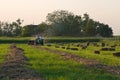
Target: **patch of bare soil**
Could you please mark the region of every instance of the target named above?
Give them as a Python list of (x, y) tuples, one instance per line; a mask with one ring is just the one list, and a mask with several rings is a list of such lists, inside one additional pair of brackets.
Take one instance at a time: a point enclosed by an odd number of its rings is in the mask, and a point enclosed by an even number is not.
[(33, 70), (27, 68), (24, 66), (31, 65), (27, 62), (28, 60), (24, 55), (24, 50), (20, 48), (17, 48), (15, 44), (12, 44), (10, 47), (10, 51), (8, 55), (6, 55), (5, 60), (5, 62), (4, 63), (0, 65), (0, 80), (45, 80), (39, 77), (41, 75), (39, 75)]
[(48, 48), (39, 47), (40, 49), (49, 51), (50, 52), (55, 53), (60, 55), (65, 59), (71, 59), (79, 63), (85, 64), (87, 66), (91, 68), (102, 69), (108, 72), (116, 75), (120, 75), (120, 66), (111, 66), (103, 64), (95, 60), (89, 59), (84, 58), (73, 54), (67, 53), (62, 51), (56, 50), (52, 50)]

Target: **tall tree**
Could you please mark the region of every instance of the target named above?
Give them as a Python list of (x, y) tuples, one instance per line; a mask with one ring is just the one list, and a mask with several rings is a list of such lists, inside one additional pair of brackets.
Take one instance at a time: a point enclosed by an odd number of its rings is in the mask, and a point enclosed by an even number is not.
[(5, 22), (0, 22), (0, 33), (2, 33), (2, 36), (17, 36), (21, 34), (21, 30), (22, 26), (21, 27), (22, 22), (23, 21), (19, 19), (17, 20), (16, 21), (11, 23)]
[(24, 36), (25, 37), (37, 35), (36, 32), (36, 28), (39, 26), (35, 25), (27, 25), (22, 28), (22, 32), (21, 36)]
[(14, 36), (20, 36), (22, 27), (21, 25), (23, 21), (24, 20), (18, 19), (17, 18), (16, 22), (12, 22), (11, 26), (12, 26), (14, 30), (12, 31), (14, 32), (12, 32)]
[(81, 25), (80, 27), (81, 20), (81, 16), (75, 15), (73, 13), (63, 10), (59, 10), (61, 11), (55, 11), (51, 13), (50, 12), (47, 16), (47, 22), (52, 25), (52, 27), (53, 31), (51, 31), (55, 33), (55, 35), (60, 36), (67, 36), (65, 35), (70, 36), (74, 36), (80, 34), (81, 30)]
[(104, 37), (112, 37), (113, 35), (112, 28), (111, 28), (107, 25), (99, 23), (98, 27), (97, 28), (97, 33)]
[(43, 22), (39, 24), (36, 31), (37, 31), (37, 35), (38, 34), (44, 35), (46, 30), (48, 29), (49, 25), (47, 23)]
[(7, 22), (3, 22), (2, 25), (2, 32), (3, 36), (12, 36), (13, 27)]
[(0, 20), (0, 36), (2, 36), (2, 22)]
[(83, 32), (85, 36), (95, 36), (96, 34), (96, 29), (97, 25), (96, 27), (95, 22), (91, 19), (90, 18), (87, 22)]

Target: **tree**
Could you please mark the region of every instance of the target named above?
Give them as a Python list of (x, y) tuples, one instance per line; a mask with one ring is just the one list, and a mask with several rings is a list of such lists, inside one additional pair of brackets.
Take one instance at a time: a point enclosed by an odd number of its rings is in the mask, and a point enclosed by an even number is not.
[(0, 36), (2, 36), (2, 22), (0, 20)]
[(112, 29), (107, 25), (103, 24), (100, 24), (99, 22), (99, 26), (97, 28), (97, 33), (104, 37), (112, 37), (113, 35)]
[(17, 20), (16, 21), (11, 23), (5, 22), (0, 22), (0, 34), (3, 36), (11, 36), (9, 37), (14, 36), (19, 36), (21, 33), (21, 27), (22, 29), (21, 23), (22, 25), (22, 20), (19, 19)]
[(59, 10), (61, 11), (55, 11), (51, 13), (48, 13), (47, 18), (48, 23), (52, 24), (52, 23), (54, 24), (57, 23), (55, 24), (64, 23), (65, 19), (70, 15), (72, 15), (74, 14), (64, 10)]
[(108, 25), (101, 23), (97, 21), (95, 21), (89, 17), (90, 16), (86, 13), (85, 13), (82, 19), (82, 23), (80, 24), (82, 24), (82, 28), (84, 36), (96, 36), (98, 34), (104, 37), (111, 37), (113, 34), (112, 30)]
[(81, 25), (82, 26), (82, 30), (84, 30), (84, 29), (87, 25), (88, 22), (90, 18), (88, 14), (86, 13), (84, 14), (83, 15)]
[(96, 27), (95, 22), (91, 19), (90, 18), (87, 22), (83, 32), (85, 36), (95, 36), (96, 34)]
[(48, 26), (49, 25), (44, 22), (43, 22), (38, 25), (27, 25), (22, 28), (22, 36), (31, 36), (40, 35), (44, 35), (46, 30), (47, 30)]
[(44, 35), (49, 26), (47, 23), (43, 22), (39, 24), (36, 31), (37, 31), (37, 34), (41, 34), (42, 35), (43, 33)]
[(22, 28), (22, 32), (21, 36), (28, 37), (28, 36), (32, 36), (36, 35), (36, 28), (39, 26), (35, 25), (27, 25)]
[(16, 22), (12, 22), (11, 26), (13, 27), (13, 31), (12, 32), (13, 36), (20, 36), (21, 35), (21, 31), (22, 27), (21, 25), (23, 21), (24, 20), (18, 19), (17, 18)]
[(2, 25), (2, 32), (3, 36), (12, 36), (13, 27), (7, 22), (3, 22)]
[(47, 16), (47, 22), (52, 25), (52, 32), (54, 32), (56, 36), (67, 36), (65, 35), (69, 36), (73, 36), (77, 35), (81, 33), (81, 25), (80, 27), (81, 20), (81, 16), (75, 15), (73, 13), (63, 10), (59, 10), (61, 11), (55, 11), (51, 13), (50, 12)]

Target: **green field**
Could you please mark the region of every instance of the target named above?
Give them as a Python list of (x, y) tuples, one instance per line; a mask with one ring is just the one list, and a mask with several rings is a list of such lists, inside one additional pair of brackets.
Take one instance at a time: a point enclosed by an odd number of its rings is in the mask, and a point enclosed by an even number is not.
[(93, 69), (89, 68), (82, 64), (78, 64), (78, 63), (72, 60), (65, 60), (60, 56), (56, 54), (51, 53), (47, 51), (42, 50), (42, 51), (38, 49), (30, 47), (31, 46), (25, 45), (19, 45), (19, 47), (21, 47), (25, 49), (26, 56), (31, 60), (29, 61), (32, 65), (33, 66), (28, 66), (28, 67), (33, 69), (37, 71), (37, 72), (42, 75), (41, 76), (48, 80), (89, 80), (87, 79), (96, 80), (119, 80), (120, 78), (116, 76), (114, 76), (104, 71), (105, 70)]
[[(21, 41), (27, 40), (26, 41), (26, 42), (30, 39), (34, 39), (30, 37), (26, 38), (3, 38), (3, 36), (0, 40), (4, 41), (5, 44), (0, 44), (0, 64), (4, 63), (5, 57), (7, 54), (9, 50), (9, 45), (11, 45), (7, 43), (6, 44), (4, 40), (9, 41), (20, 41), (20, 43), (20, 44), (16, 42), (18, 47), (24, 49), (25, 56), (29, 59), (30, 60), (28, 60), (31, 65), (27, 66), (26, 67), (36, 71), (42, 77), (47, 80), (120, 80), (120, 78), (118, 75), (112, 74), (104, 70), (100, 69), (92, 68), (85, 65), (81, 63), (79, 63), (71, 59), (66, 59), (59, 55), (46, 50), (43, 50), (39, 48), (40, 46), (37, 48), (36, 47), (25, 44), (25, 42), (22, 43)], [(93, 59), (102, 63), (103, 64), (115, 66), (120, 66), (120, 58), (112, 55), (113, 52), (119, 52), (120, 50), (120, 46), (118, 46), (116, 47), (116, 51), (99, 51), (102, 53), (98, 54), (94, 54), (94, 50), (100, 50), (102, 46), (96, 47), (92, 45), (93, 42), (90, 43), (90, 46), (86, 47), (88, 48), (84, 50), (79, 47), (76, 47), (77, 44), (81, 44), (84, 45), (87, 43), (80, 42), (74, 43), (68, 42), (70, 43), (46, 43), (45, 46), (41, 46), (44, 48), (48, 48), (52, 50), (56, 50), (79, 56), (81, 56), (88, 59)], [(114, 44), (120, 44), (119, 41), (114, 41), (108, 40), (104, 39), (106, 40), (101, 40), (101, 41), (106, 43), (110, 45), (106, 47), (108, 47)], [(67, 47), (69, 45), (73, 48), (78, 48), (78, 51), (62, 49), (61, 47), (63, 46)], [(60, 48), (55, 48), (55, 46), (60, 46)], [(53, 46), (48, 47), (47, 45), (49, 44)], [(101, 44), (101, 42), (94, 42), (96, 43)], [(60, 41), (62, 39), (57, 38), (57, 40), (59, 40)], [(73, 38), (72, 38), (71, 40), (77, 40)], [(79, 39), (81, 40), (80, 37)], [(85, 37), (84, 39), (86, 40)], [(1, 41), (0, 43), (2, 43)]]
[[(60, 43), (61, 42), (66, 43), (75, 42), (73, 43), (78, 42), (87, 42), (85, 41), (94, 42), (98, 42), (101, 40), (99, 38), (95, 38), (91, 37), (87, 38), (86, 36), (86, 38), (74, 37), (45, 37), (45, 42), (48, 43)], [(28, 42), (30, 40), (35, 40), (35, 37), (0, 37), (0, 42), (1, 44), (5, 43), (3, 44), (10, 43), (17, 43), (24, 44)]]
[(8, 45), (10, 44), (0, 44), (0, 62), (1, 64), (4, 60), (5, 55), (7, 54), (9, 50), (9, 46)]
[[(120, 66), (120, 58), (118, 57), (113, 56), (113, 53), (115, 52), (119, 52), (120, 50), (120, 46), (117, 46), (115, 51), (104, 51), (100, 51), (100, 54), (94, 54), (94, 51), (97, 50), (99, 51), (102, 47), (98, 47), (92, 46), (86, 47), (88, 48), (84, 50), (79, 47), (73, 46), (70, 47), (73, 48), (78, 48), (78, 51), (70, 50), (62, 49), (62, 46), (61, 46), (59, 44), (54, 44), (50, 47), (47, 46), (47, 45), (43, 47), (48, 48), (52, 50), (57, 50), (65, 52), (79, 56), (81, 56), (89, 59), (93, 59), (98, 61), (104, 64), (116, 66)], [(61, 47), (60, 48), (55, 48), (56, 45), (59, 46)], [(68, 44), (65, 44), (64, 47), (67, 47)], [(108, 45), (107, 47), (109, 47)]]

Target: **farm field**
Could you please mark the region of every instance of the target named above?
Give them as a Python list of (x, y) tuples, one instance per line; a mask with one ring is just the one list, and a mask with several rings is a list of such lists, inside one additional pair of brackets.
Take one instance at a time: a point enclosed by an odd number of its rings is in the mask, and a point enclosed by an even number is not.
[(55, 0), (43, 0), (45, 1), (39, 0), (1, 0), (0, 7), (1, 11), (0, 22), (0, 80), (120, 80), (120, 33), (119, 29), (120, 23), (120, 0), (109, 0), (109, 2), (106, 0), (60, 0), (59, 1)]
[[(90, 43), (90, 44), (86, 49), (82, 49), (86, 44), (87, 43), (76, 43), (68, 44), (70, 43), (66, 44), (62, 43), (64, 44), (60, 43), (62, 44), (55, 44), (57, 43), (53, 44), (47, 44), (44, 46), (42, 47), (47, 48), (48, 48), (52, 50), (56, 50), (65, 52), (79, 56), (81, 56), (85, 58), (92, 59), (99, 61), (102, 63), (107, 65), (120, 66), (120, 58), (116, 56), (113, 56), (113, 53), (118, 52), (120, 51), (120, 47), (118, 42), (115, 42), (111, 43), (108, 47), (108, 45), (104, 47), (102, 47), (100, 42), (98, 43)], [(115, 50), (100, 50), (103, 48), (111, 48), (112, 44), (113, 45), (116, 44), (119, 46), (115, 46)], [(95, 53), (95, 51), (99, 51), (101, 53), (96, 54), (98, 53)], [(93, 44), (97, 44), (97, 47), (96, 45), (94, 46)], [(82, 45), (83, 47), (82, 47), (78, 45)], [(109, 41), (108, 44), (110, 43)]]
[(28, 66), (28, 67), (33, 69), (37, 71), (40, 74), (47, 80), (87, 80), (91, 78), (93, 80), (119, 80), (120, 78), (114, 75), (110, 74), (103, 70), (99, 69), (90, 68), (84, 65), (85, 64), (80, 64), (76, 62), (73, 60), (67, 60), (60, 56), (60, 55), (52, 53), (48, 51), (43, 50), (26, 45), (19, 45), (19, 47), (21, 47), (25, 49), (26, 56), (30, 59), (30, 64), (31, 62), (32, 66)]
[[(61, 37), (45, 37), (45, 42), (50, 43), (56, 43), (54, 42), (58, 43), (63, 42), (69, 42), (67, 43), (72, 42), (84, 42), (88, 41), (93, 42), (97, 42), (101, 40), (99, 38), (87, 37), (83, 38), (77, 37), (63, 37), (65, 38)], [(21, 44), (26, 43), (30, 40), (34, 40), (36, 38), (34, 37), (0, 37), (0, 43), (3, 44), (9, 43), (7, 44), (12, 43), (20, 43)]]
[[(88, 79), (95, 80), (120, 80), (119, 73), (120, 67), (120, 57), (118, 56), (114, 56), (113, 53), (118, 52), (120, 51), (119, 41), (111, 41), (105, 40), (101, 42), (89, 42), (89, 46), (86, 47), (88, 48), (82, 49), (83, 48), (79, 45), (85, 46), (84, 45), (88, 44), (88, 42), (70, 43), (72, 42), (62, 43), (47, 43), (43, 46), (40, 46), (28, 45), (24, 43), (16, 43), (18, 47), (24, 50), (24, 55), (27, 57), (29, 65), (25, 65), (25, 67), (36, 72), (38, 75), (46, 80), (90, 80)], [(9, 46), (10, 48), (10, 44), (0, 44), (0, 64), (1, 64), (5, 62), (5, 55), (10, 51)], [(93, 67), (91, 61), (92, 60), (94, 64), (94, 61), (96, 66), (96, 62), (101, 63), (99, 64), (105, 65), (105, 68), (112, 69), (116, 71), (110, 72), (103, 68), (98, 66), (99, 67)], [(115, 50), (109, 51), (102, 51), (101, 48), (103, 48), (101, 45), (101, 43), (105, 43), (107, 45), (104, 47), (110, 48), (114, 45), (117, 44), (114, 48), (115, 48)], [(85, 64), (76, 59), (76, 57), (80, 58), (84, 62), (89, 62)], [(93, 51), (100, 51), (100, 53), (96, 53)], [(68, 55), (68, 56), (64, 56), (64, 55)], [(89, 63), (90, 61), (90, 65), (88, 65)], [(118, 73), (116, 72), (118, 69)], [(23, 37), (22, 41), (24, 39)], [(69, 56), (71, 56), (73, 57), (69, 57)], [(20, 40), (19, 38), (18, 40)], [(8, 39), (9, 41), (9, 38)], [(1, 77), (0, 79), (1, 80)]]
[(9, 44), (0, 44), (0, 62), (1, 64), (4, 60), (5, 55), (8, 53), (9, 49), (8, 46), (9, 48)]

